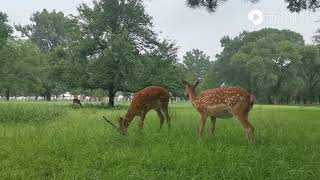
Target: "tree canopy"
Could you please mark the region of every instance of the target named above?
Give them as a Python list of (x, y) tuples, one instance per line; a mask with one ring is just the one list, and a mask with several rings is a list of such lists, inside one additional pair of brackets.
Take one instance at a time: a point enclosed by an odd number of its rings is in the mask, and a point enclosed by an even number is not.
[[(114, 95), (119, 91), (135, 91), (142, 88), (146, 85), (155, 84), (156, 78), (152, 83), (145, 77), (146, 67), (152, 68), (151, 62), (156, 63), (162, 61), (171, 64), (176, 63), (174, 58), (170, 57), (171, 49), (175, 47), (158, 40), (157, 35), (152, 29), (153, 25), (150, 17), (145, 11), (142, 0), (131, 0), (127, 1), (121, 0), (103, 0), (99, 1), (93, 1), (93, 7), (83, 4), (78, 8), (79, 12), (77, 19), (79, 23), (81, 31), (84, 37), (82, 41), (82, 46), (80, 51), (85, 53), (85, 60), (88, 64), (88, 68), (84, 70), (88, 74), (84, 75), (89, 79), (87, 86), (93, 88), (100, 88), (108, 91), (109, 97), (109, 106), (114, 106)], [(159, 78), (161, 74), (157, 74), (157, 79), (161, 79), (167, 82), (167, 78)], [(176, 55), (176, 51), (173, 51), (174, 55)], [(157, 85), (166, 84), (164, 82)], [(141, 82), (139, 79), (145, 79)]]
[(9, 37), (12, 31), (11, 27), (7, 24), (8, 21), (7, 16), (6, 14), (0, 11), (0, 49), (6, 44), (7, 40)]
[[(299, 12), (304, 10), (308, 10), (315, 11), (320, 7), (320, 1), (318, 0), (285, 0), (285, 1), (287, 4), (287, 9), (288, 9), (292, 12)], [(227, 1), (228, 0), (187, 0), (186, 2), (189, 7), (194, 8), (203, 8), (207, 9), (207, 11), (211, 13), (215, 12), (217, 8)], [(253, 3), (256, 3), (262, 0), (247, 0)]]
[[(314, 90), (318, 84), (318, 61), (317, 54), (319, 50), (317, 46), (305, 46), (303, 38), (300, 34), (288, 30), (268, 29), (252, 32), (244, 32), (235, 38), (225, 37), (221, 40), (223, 51), (217, 55), (217, 59), (209, 71), (210, 76), (205, 78), (215, 79), (218, 84), (233, 85), (239, 85), (249, 90), (257, 96), (260, 101), (271, 103), (279, 103), (285, 100), (288, 101), (293, 98), (314, 94)], [(306, 86), (309, 90), (307, 92), (305, 88), (293, 88), (297, 86), (300, 87)], [(205, 81), (209, 83), (210, 79)], [(308, 100), (312, 101), (313, 97)]]
[(39, 80), (41, 82), (43, 91), (41, 94), (44, 94), (49, 101), (51, 98), (52, 94), (62, 93), (65, 89), (65, 84), (63, 74), (64, 64), (64, 60), (66, 55), (65, 51), (70, 50), (71, 44), (74, 40), (74, 34), (79, 31), (76, 25), (76, 21), (66, 16), (61, 12), (57, 12), (54, 10), (51, 12), (45, 9), (34, 13), (30, 19), (31, 23), (25, 26), (19, 25), (14, 26), (18, 32), (20, 32), (23, 37), (27, 37), (45, 56), (42, 57), (46, 59), (46, 63), (43, 68), (47, 68), (43, 72), (43, 74)]
[[(114, 106), (114, 98), (118, 92), (127, 95), (138, 91), (148, 86), (162, 86), (169, 90), (173, 96), (183, 96), (183, 88), (180, 80), (184, 79), (191, 80), (200, 79), (202, 83), (199, 89), (208, 89), (221, 86), (240, 86), (247, 89), (256, 96), (259, 102), (268, 103), (313, 103), (320, 100), (319, 32), (315, 33), (314, 40), (315, 44), (306, 44), (301, 34), (288, 30), (281, 30), (269, 28), (251, 32), (244, 31), (237, 36), (232, 38), (227, 36), (221, 39), (222, 52), (217, 55), (214, 61), (202, 51), (198, 49), (192, 49), (185, 54), (181, 60), (178, 56), (178, 48), (175, 43), (167, 39), (160, 38), (153, 28), (152, 17), (146, 13), (142, 0), (96, 0), (92, 5), (81, 4), (78, 8), (79, 16), (66, 16), (62, 12), (43, 10), (35, 13), (30, 17), (31, 23), (26, 25), (15, 25), (16, 30), (25, 38), (15, 38), (10, 35), (12, 31), (8, 23), (6, 14), (0, 12), (0, 94), (8, 99), (13, 96), (45, 96), (47, 101), (54, 95), (60, 95), (67, 91), (77, 95), (109, 96), (109, 106)], [(193, 1), (194, 7), (207, 6), (217, 7), (225, 1)], [(313, 8), (305, 6), (308, 10)]]
[(186, 67), (190, 74), (191, 73), (193, 77), (193, 79), (197, 79), (201, 80), (205, 77), (209, 67), (210, 61), (210, 57), (208, 56), (202, 51), (198, 49), (193, 49), (192, 51), (188, 51), (183, 57), (183, 63)]

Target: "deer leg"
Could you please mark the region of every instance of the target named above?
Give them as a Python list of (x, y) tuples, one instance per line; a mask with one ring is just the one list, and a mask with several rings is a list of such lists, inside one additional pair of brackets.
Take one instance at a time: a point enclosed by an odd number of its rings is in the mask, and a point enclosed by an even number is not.
[(168, 104), (166, 104), (165, 107), (162, 108), (162, 111), (165, 117), (168, 127), (169, 129), (170, 127), (170, 121), (171, 121), (168, 111)]
[(199, 126), (199, 134), (202, 136), (206, 121), (207, 117), (208, 116), (204, 113), (200, 113)]
[(254, 128), (250, 123), (248, 120), (248, 113), (247, 113), (243, 115), (238, 115), (238, 118), (240, 122), (242, 127), (244, 128), (247, 138), (248, 143), (252, 143), (254, 138)]
[(160, 120), (160, 129), (162, 129), (165, 117), (164, 119), (164, 117), (160, 109), (156, 109), (157, 114)]
[(140, 121), (139, 126), (141, 130), (143, 129), (145, 116), (146, 116), (146, 112), (142, 112), (140, 116)]
[(217, 117), (211, 116), (211, 134), (214, 135), (215, 127), (216, 122), (216, 118)]

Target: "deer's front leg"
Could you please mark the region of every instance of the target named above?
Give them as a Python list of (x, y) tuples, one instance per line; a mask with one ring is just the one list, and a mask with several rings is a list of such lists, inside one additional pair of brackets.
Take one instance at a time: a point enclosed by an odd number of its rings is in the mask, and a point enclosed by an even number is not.
[(160, 120), (160, 129), (162, 129), (164, 121), (164, 119), (165, 119), (160, 109), (156, 109), (156, 111)]
[(211, 116), (211, 134), (214, 135), (215, 127), (216, 122), (216, 118), (217, 117)]
[(142, 112), (140, 116), (140, 121), (139, 125), (140, 129), (143, 129), (145, 116), (146, 116), (146, 112)]
[(199, 127), (199, 134), (202, 135), (203, 133), (203, 132), (205, 125), (207, 117), (206, 113), (204, 112), (200, 112)]

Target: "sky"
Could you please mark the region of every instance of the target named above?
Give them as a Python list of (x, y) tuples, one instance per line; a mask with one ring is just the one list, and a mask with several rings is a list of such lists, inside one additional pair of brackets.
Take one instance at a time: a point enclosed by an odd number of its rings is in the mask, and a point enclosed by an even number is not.
[[(312, 42), (312, 37), (315, 32), (320, 26), (320, 12), (312, 13), (314, 12), (290, 13), (286, 8), (286, 3), (282, 0), (263, 0), (259, 3), (255, 4), (250, 3), (245, 0), (230, 0), (225, 3), (214, 13), (210, 14), (203, 9), (191, 9), (185, 6), (185, 0), (145, 0), (146, 12), (153, 17), (154, 29), (163, 38), (169, 39), (176, 43), (179, 48), (179, 56), (181, 60), (186, 52), (193, 49), (201, 49), (214, 60), (214, 56), (222, 51), (220, 40), (223, 36), (229, 36), (233, 37), (238, 35), (243, 31), (255, 31), (266, 27), (282, 29), (289, 29), (302, 34), (307, 44)], [(7, 13), (9, 17), (10, 24), (27, 24), (29, 21), (31, 14), (44, 8), (51, 10), (55, 9), (66, 14), (77, 14), (77, 6), (81, 3), (90, 3), (92, 0), (0, 0), (0, 11)]]

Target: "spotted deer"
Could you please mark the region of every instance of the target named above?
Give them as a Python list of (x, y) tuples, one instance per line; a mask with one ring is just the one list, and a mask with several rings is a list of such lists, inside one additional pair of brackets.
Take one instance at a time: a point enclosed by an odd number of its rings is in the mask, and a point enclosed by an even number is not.
[(140, 116), (140, 129), (143, 129), (145, 116), (151, 110), (155, 110), (160, 120), (160, 128), (161, 130), (165, 119), (167, 123), (169, 128), (170, 128), (170, 119), (168, 111), (168, 106), (170, 98), (170, 96), (169, 92), (165, 89), (161, 87), (157, 86), (150, 86), (134, 94), (131, 104), (127, 112), (124, 117), (120, 117), (118, 130), (122, 133), (126, 134), (128, 129), (129, 125), (134, 118), (136, 116)]
[(251, 94), (242, 88), (238, 87), (226, 87), (216, 88), (208, 90), (202, 91), (197, 97), (195, 91), (196, 88), (199, 84), (199, 80), (193, 85), (188, 82), (183, 80), (182, 82), (185, 87), (185, 95), (189, 97), (193, 106), (198, 112), (200, 116), (199, 123), (199, 134), (202, 135), (205, 125), (207, 117), (210, 116), (211, 118), (211, 133), (214, 134), (215, 126), (216, 122), (216, 118), (223, 118), (221, 119), (231, 118), (234, 116), (239, 120), (241, 125), (245, 131), (247, 138), (248, 142), (252, 142), (254, 137), (254, 127), (250, 123), (248, 119), (248, 113), (252, 108), (255, 101), (255, 96)]

